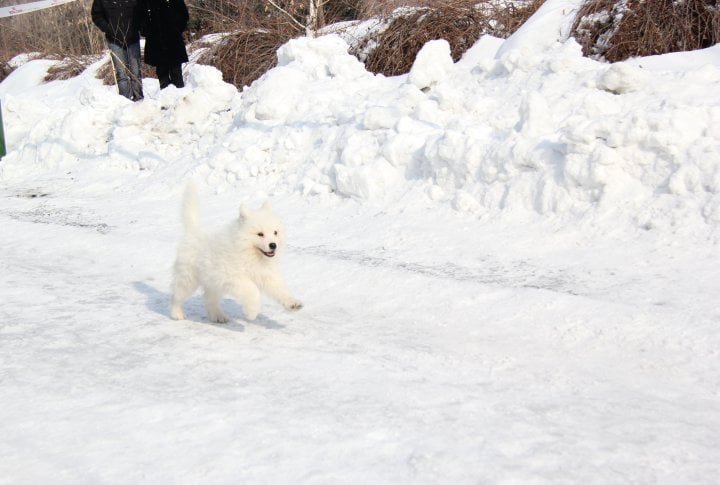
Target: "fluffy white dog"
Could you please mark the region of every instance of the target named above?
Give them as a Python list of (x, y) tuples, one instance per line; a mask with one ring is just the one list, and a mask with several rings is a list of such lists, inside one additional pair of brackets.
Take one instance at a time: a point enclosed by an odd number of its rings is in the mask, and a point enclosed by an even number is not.
[(220, 304), (223, 296), (230, 295), (242, 305), (246, 319), (251, 321), (257, 317), (261, 303), (261, 291), (276, 300), (289, 310), (299, 310), (304, 305), (292, 296), (282, 279), (277, 266), (277, 257), (284, 245), (284, 236), (282, 224), (267, 202), (258, 210), (240, 208), (239, 218), (233, 221), (222, 230), (212, 234), (204, 233), (200, 227), (196, 189), (188, 185), (183, 200), (182, 216), (185, 232), (179, 247), (174, 268), (170, 314), (174, 320), (186, 319), (182, 305), (198, 288), (203, 287), (205, 305), (210, 321), (223, 324), (229, 320), (221, 311)]

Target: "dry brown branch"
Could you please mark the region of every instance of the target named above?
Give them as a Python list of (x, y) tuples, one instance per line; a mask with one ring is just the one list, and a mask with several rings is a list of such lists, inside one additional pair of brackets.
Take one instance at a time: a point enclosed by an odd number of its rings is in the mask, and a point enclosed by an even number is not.
[(115, 84), (115, 80), (112, 64), (109, 58), (101, 66), (96, 73), (96, 77), (102, 80), (104, 85), (111, 85)]
[(672, 52), (692, 50), (708, 47), (720, 41), (720, 6), (716, 0), (688, 0), (678, 1), (656, 0), (629, 0), (625, 2), (616, 2), (609, 0), (592, 0), (584, 5), (578, 14), (573, 28), (574, 36), (583, 47), (583, 54), (612, 62), (616, 62), (632, 57), (654, 55)]
[(69, 56), (57, 64), (51, 66), (48, 70), (44, 80), (46, 82), (57, 80), (64, 80), (72, 78), (78, 75), (84, 71), (90, 63), (91, 61), (88, 57), (74, 56)]
[(297, 28), (288, 22), (280, 19), (269, 19), (262, 27), (249, 30), (240, 30), (228, 35), (221, 41), (210, 48), (199, 57), (198, 62), (214, 66), (222, 72), (225, 81), (241, 88), (251, 83), (276, 64), (276, 52), (279, 47), (290, 39), (298, 34)]
[(458, 0), (454, 1), (432, 2), (432, 7), (423, 7), (413, 10), (408, 14), (395, 18), (384, 32), (374, 39), (367, 39), (353, 51), (358, 54), (366, 49), (369, 42), (378, 43), (365, 60), (367, 70), (386, 75), (395, 75), (407, 73), (410, 69), (418, 52), (427, 41), (438, 39), (445, 39), (450, 43), (452, 59), (457, 60), (485, 33), (504, 38), (510, 35), (536, 11), (544, 0), (536, 0), (521, 7), (514, 3), (501, 3), (493, 2), (479, 3), (475, 0)]

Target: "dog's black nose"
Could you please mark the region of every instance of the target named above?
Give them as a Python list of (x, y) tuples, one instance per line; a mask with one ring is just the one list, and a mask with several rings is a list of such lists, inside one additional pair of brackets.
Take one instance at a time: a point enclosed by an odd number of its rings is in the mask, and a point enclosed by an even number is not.
[(276, 243), (273, 242), (269, 244), (269, 248), (272, 250), (275, 250), (277, 246)]

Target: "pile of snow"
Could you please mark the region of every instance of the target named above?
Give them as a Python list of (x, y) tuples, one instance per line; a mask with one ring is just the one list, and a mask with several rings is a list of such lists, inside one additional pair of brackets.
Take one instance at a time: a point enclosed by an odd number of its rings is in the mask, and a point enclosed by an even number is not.
[(720, 138), (720, 102), (713, 92), (720, 77), (720, 62), (717, 48), (696, 57), (699, 62), (666, 63), (659, 70), (637, 61), (608, 65), (585, 58), (574, 40), (535, 41), (552, 24), (567, 25), (567, 10), (552, 9), (549, 1), (546, 10), (507, 41), (484, 36), (457, 64), (452, 62), (446, 41), (431, 41), (421, 50), (409, 75), (388, 78), (367, 72), (337, 35), (291, 40), (278, 51), (279, 65), (240, 93), (222, 81), (220, 73), (210, 67), (192, 64), (186, 68), (187, 88), (158, 91), (154, 81), (146, 80), (146, 101), (132, 105), (93, 78), (94, 68), (73, 80), (19, 87), (14, 79), (39, 79), (49, 61), (31, 61), (18, 69), (0, 86), (10, 153), (2, 161), (2, 180), (9, 183), (57, 170), (83, 178), (99, 168), (113, 168), (113, 179), (132, 185), (141, 169), (144, 183), (167, 184), (167, 170), (179, 176), (198, 174), (220, 190), (252, 184), (260, 177), (271, 192), (295, 192), (310, 196), (329, 193), (371, 202), (417, 190), (432, 200), (479, 216), (534, 217), (541, 215), (568, 221), (623, 219), (640, 228), (671, 227), (691, 223), (716, 225), (720, 220)]

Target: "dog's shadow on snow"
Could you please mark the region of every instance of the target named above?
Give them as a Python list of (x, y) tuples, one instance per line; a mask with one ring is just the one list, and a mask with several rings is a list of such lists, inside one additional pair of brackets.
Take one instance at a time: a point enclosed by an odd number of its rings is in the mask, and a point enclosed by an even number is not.
[[(207, 320), (203, 302), (201, 296), (195, 295), (186, 301), (184, 306), (186, 313), (186, 320), (238, 332), (246, 330), (244, 324), (253, 325), (275, 330), (284, 328), (285, 326), (260, 314), (254, 321), (250, 322), (243, 320), (240, 322), (236, 316), (242, 316), (242, 307), (234, 301), (230, 300), (224, 300), (223, 305), (226, 315), (230, 318), (230, 322), (226, 324), (218, 324)], [(137, 281), (132, 284), (137, 291), (146, 296), (146, 307), (150, 310), (169, 319), (169, 309), (170, 295), (155, 288), (142, 281)]]

